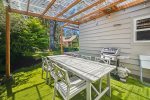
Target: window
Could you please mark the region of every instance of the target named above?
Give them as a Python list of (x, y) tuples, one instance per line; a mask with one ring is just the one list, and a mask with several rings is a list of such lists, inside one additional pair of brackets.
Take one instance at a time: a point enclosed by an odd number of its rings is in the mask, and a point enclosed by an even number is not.
[(134, 42), (150, 42), (150, 15), (148, 16), (146, 16), (139, 18), (134, 19)]

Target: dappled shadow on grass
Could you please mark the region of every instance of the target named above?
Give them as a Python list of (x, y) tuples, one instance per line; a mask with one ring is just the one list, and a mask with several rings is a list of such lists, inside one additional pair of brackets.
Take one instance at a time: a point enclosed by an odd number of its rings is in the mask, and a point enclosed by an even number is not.
[[(53, 94), (51, 93), (52, 88), (51, 88), (47, 85), (45, 84), (45, 80), (43, 79), (41, 79), (41, 68), (36, 67), (36, 68), (34, 67), (30, 67), (32, 68), (28, 68), (28, 72), (26, 69), (26, 72), (23, 72), (23, 69), (18, 69), (21, 71), (14, 73), (14, 76), (16, 81), (14, 85), (13, 86), (13, 93), (12, 97), (8, 98), (6, 96), (6, 95), (4, 92), (0, 99), (1, 100), (1, 98), (5, 98), (4, 99), (5, 100), (6, 100), (5, 97), (6, 98), (9, 100), (26, 100), (31, 99), (29, 100), (42, 99), (43, 97), (44, 96), (49, 97), (50, 93)], [(43, 93), (43, 91), (46, 91), (46, 93)], [(41, 97), (41, 93), (42, 91), (42, 95)], [(51, 90), (49, 90), (50, 88)]]
[[(45, 84), (45, 82), (41, 82), (43, 83), (36, 84), (32, 86), (22, 89), (13, 93), (12, 100), (52, 100), (53, 94), (53, 88), (48, 86), (48, 85)], [(59, 98), (59, 100), (62, 100), (61, 96), (59, 95), (58, 94), (57, 99)]]
[[(1, 98), (1, 94), (5, 92), (6, 88), (6, 86), (4, 85), (0, 85), (0, 98)], [(0, 100), (1, 100), (2, 99), (0, 99)]]
[[(149, 91), (150, 93), (150, 87), (148, 87), (140, 83), (140, 81), (132, 77), (129, 77), (126, 83), (123, 83), (119, 81), (113, 80), (112, 81), (114, 82), (111, 82), (112, 87), (112, 91), (115, 91), (117, 89), (118, 92), (123, 100), (130, 100), (134, 99), (139, 100), (150, 100)], [(119, 91), (120, 90), (122, 91)]]
[[(126, 97), (125, 95), (124, 100), (127, 100), (128, 99), (130, 94), (133, 94), (138, 96), (139, 97), (144, 98), (144, 100), (150, 100), (150, 97), (146, 96), (143, 95), (139, 93), (141, 91), (134, 91), (134, 88), (136, 88), (135, 85), (133, 87), (132, 85), (130, 89), (126, 88), (128, 87), (123, 87), (119, 85), (115, 84), (111, 84), (113, 85), (112, 88), (113, 91), (116, 90), (121, 92), (118, 92), (122, 94), (125, 93), (126, 90)], [(117, 87), (123, 90), (122, 91), (122, 92), (116, 88), (114, 87)]]
[[(17, 93), (29, 90), (32, 88), (36, 88), (37, 94), (38, 92), (38, 98), (39, 96), (40, 100), (42, 100), (41, 97), (40, 93), (39, 92), (38, 86), (44, 83), (44, 82), (37, 84), (30, 87), (27, 87), (23, 89), (17, 91), (13, 93), (12, 98), (12, 100), (16, 100), (15, 97), (16, 94), (17, 96)], [(32, 91), (28, 91), (28, 93), (26, 94), (22, 93), (23, 96), (24, 94), (23, 99), (25, 95), (25, 97), (31, 93), (32, 93)]]
[[(111, 79), (111, 85), (112, 95), (110, 99), (107, 95), (104, 95), (101, 100), (150, 100), (150, 95), (149, 97), (150, 93), (149, 95), (150, 91), (150, 87), (145, 86), (138, 81), (138, 80), (131, 77), (130, 76), (127, 82), (128, 83), (124, 83), (113, 79)], [(106, 78), (103, 79), (102, 89), (104, 90), (104, 87), (106, 87)], [(98, 88), (98, 84), (100, 83), (97, 82), (93, 84), (97, 87), (95, 88)], [(97, 96), (96, 92), (94, 96), (96, 97)]]
[[(13, 94), (11, 98), (7, 98), (10, 100), (52, 100), (53, 94), (53, 82), (51, 86), (45, 84), (47, 83), (43, 82), (40, 82), (42, 83), (35, 84), (32, 86), (27, 87), (22, 89), (16, 90), (18, 91), (13, 92)], [(58, 93), (58, 97), (57, 95), (56, 100), (62, 100), (62, 98)]]
[(36, 66), (32, 66), (27, 68), (22, 68), (14, 72), (13, 76), (14, 78), (15, 84), (14, 82), (13, 87), (16, 86), (23, 84), (26, 84), (30, 78), (31, 80), (32, 76), (33, 78), (35, 74), (40, 74), (41, 72), (42, 71), (37, 71), (35, 70), (41, 67), (41, 64), (37, 64)]

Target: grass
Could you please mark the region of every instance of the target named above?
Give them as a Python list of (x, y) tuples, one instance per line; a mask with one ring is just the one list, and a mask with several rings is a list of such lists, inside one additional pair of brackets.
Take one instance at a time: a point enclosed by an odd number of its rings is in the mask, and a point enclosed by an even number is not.
[[(22, 68), (13, 73), (15, 81), (14, 85), (13, 86), (13, 96), (8, 98), (6, 95), (5, 87), (3, 86), (1, 86), (0, 90), (4, 92), (0, 92), (0, 100), (52, 100), (53, 92), (53, 84), (49, 85), (46, 84), (44, 79), (41, 78), (41, 64), (38, 64), (38, 65), (27, 68)], [(145, 86), (140, 83), (139, 80), (129, 77), (127, 83), (123, 83), (118, 81), (114, 79), (111, 79), (112, 91), (112, 95), (111, 99), (106, 95), (103, 96), (101, 100), (150, 100), (150, 87)], [(86, 98), (86, 92), (84, 91), (82, 92), (73, 98), (71, 99), (74, 100), (85, 100)], [(61, 96), (59, 94), (56, 98), (56, 100), (62, 100)], [(92, 97), (94, 97), (96, 96), (94, 92), (92, 92)], [(105, 86), (105, 80), (103, 83), (103, 86)]]
[(28, 52), (24, 55), (27, 56), (31, 56), (35, 58), (36, 59), (41, 58), (42, 56), (46, 56), (50, 55), (48, 56), (52, 55), (56, 55), (61, 54), (60, 50), (58, 51), (59, 50), (55, 51), (45, 51), (44, 52), (42, 51), (32, 52)]

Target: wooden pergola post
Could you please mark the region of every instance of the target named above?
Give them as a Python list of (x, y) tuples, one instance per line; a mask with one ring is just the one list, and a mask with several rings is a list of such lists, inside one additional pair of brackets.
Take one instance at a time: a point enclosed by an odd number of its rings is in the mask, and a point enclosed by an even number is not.
[(63, 27), (61, 27), (60, 38), (60, 44), (61, 50), (61, 54), (64, 54), (63, 45)]
[(9, 9), (7, 6), (6, 11), (6, 82), (7, 96), (11, 96), (12, 94), (12, 82), (13, 80), (11, 75), (10, 74), (10, 18)]
[(6, 77), (9, 78), (10, 78), (10, 19), (9, 10), (8, 12), (9, 8), (6, 8)]

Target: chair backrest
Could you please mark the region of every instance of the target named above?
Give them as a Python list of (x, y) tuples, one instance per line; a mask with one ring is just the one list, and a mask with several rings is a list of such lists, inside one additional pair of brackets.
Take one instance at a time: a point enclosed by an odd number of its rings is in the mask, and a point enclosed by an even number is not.
[(102, 57), (95, 57), (95, 61), (98, 62), (108, 64), (110, 64), (110, 60), (101, 58)]
[(58, 66), (57, 64), (53, 63), (51, 64), (53, 65), (56, 78), (56, 82), (60, 80), (64, 82), (66, 85), (70, 85), (69, 75), (68, 74), (67, 70), (64, 69)]
[(46, 63), (46, 59), (45, 61), (46, 57), (42, 57), (42, 69), (44, 69), (48, 67)]
[(47, 57), (42, 57), (42, 69), (43, 69), (47, 68), (46, 69), (50, 68), (50, 70), (53, 70), (52, 64), (50, 60), (47, 59)]
[(91, 60), (91, 56), (83, 55), (81, 55), (81, 58), (89, 60)]

